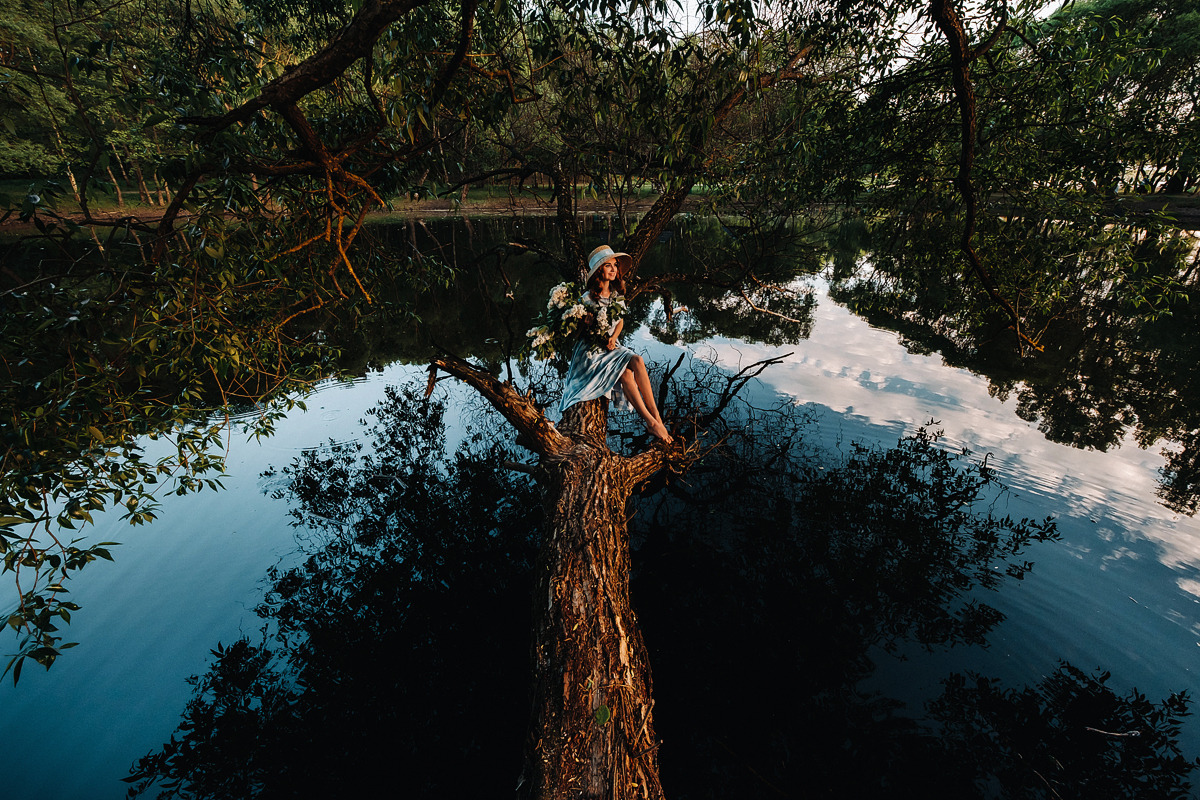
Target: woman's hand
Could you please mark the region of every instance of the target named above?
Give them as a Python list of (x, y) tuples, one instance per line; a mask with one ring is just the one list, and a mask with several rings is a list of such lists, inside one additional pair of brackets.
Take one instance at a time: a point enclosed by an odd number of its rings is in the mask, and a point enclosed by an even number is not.
[(617, 346), (618, 343), (616, 335), (610, 336), (606, 343), (606, 349), (610, 351), (614, 350)]

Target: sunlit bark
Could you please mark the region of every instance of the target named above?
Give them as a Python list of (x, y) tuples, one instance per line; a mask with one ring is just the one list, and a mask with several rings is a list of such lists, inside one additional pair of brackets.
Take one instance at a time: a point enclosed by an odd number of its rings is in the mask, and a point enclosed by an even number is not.
[(567, 458), (543, 460), (546, 520), (535, 577), (533, 659), (536, 666), (533, 709), (520, 794), (529, 798), (657, 798), (661, 795), (649, 660), (629, 594), (630, 557), (627, 524), (627, 504), (633, 490), (660, 457), (625, 458), (606, 447), (607, 401), (595, 399), (568, 409), (560, 428), (576, 444)]

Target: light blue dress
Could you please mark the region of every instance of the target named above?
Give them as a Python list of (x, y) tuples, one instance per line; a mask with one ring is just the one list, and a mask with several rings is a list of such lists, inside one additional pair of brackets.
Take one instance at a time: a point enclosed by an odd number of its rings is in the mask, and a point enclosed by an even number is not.
[[(634, 411), (633, 407), (626, 399), (619, 383), (622, 374), (636, 354), (633, 350), (619, 345), (610, 351), (584, 340), (582, 336), (573, 349), (559, 412), (565, 412), (571, 405), (605, 396), (610, 402), (610, 411)], [(598, 298), (599, 305), (608, 306), (611, 302), (611, 298)], [(608, 331), (611, 336), (618, 323), (614, 322)]]

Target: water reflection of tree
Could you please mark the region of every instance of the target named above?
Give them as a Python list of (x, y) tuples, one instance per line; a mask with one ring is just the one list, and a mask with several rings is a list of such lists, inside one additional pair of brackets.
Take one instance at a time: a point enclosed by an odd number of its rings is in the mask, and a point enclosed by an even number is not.
[[(528, 322), (540, 314), (550, 287), (560, 280), (534, 252), (515, 253), (513, 242), (531, 238), (555, 244), (557, 234), (551, 217), (496, 217), (476, 220), (442, 219), (378, 226), (371, 231), (383, 247), (392, 248), (403, 257), (420, 258), (422, 253), (435, 254), (456, 263), (456, 281), (446, 286), (402, 287), (395, 299), (416, 309), (407, 320), (378, 314), (344, 333), (343, 368), (352, 373), (368, 366), (400, 360), (419, 364), (450, 343), (470, 342), (473, 358), (495, 367), (520, 352)], [(626, 328), (631, 331), (644, 322), (659, 340), (693, 342), (716, 335), (777, 345), (808, 338), (816, 299), (808, 289), (794, 285), (801, 278), (821, 270), (824, 252), (803, 242), (799, 222), (791, 230), (771, 233), (726, 224), (714, 217), (676, 218), (644, 260), (641, 269), (654, 288), (634, 299)], [(588, 247), (608, 241), (614, 219), (598, 215), (582, 220), (582, 237)], [(760, 287), (735, 291), (745, 263), (754, 263)], [(674, 284), (672, 277), (694, 264), (702, 265), (706, 280)], [(687, 308), (684, 314), (667, 314), (666, 306)]]
[(943, 694), (930, 705), (931, 717), (943, 727), (943, 759), (957, 771), (973, 776), (977, 784), (1002, 786), (1004, 798), (1100, 797), (1131, 800), (1193, 797), (1189, 776), (1199, 762), (1183, 757), (1176, 742), (1182, 718), (1189, 714), (1187, 694), (1176, 693), (1156, 705), (1135, 690), (1119, 697), (1106, 685), (1110, 674), (1088, 675), (1065, 662), (1034, 686), (1015, 691), (976, 675), (953, 675), (945, 681)]
[[(1030, 568), (1019, 556), (1027, 543), (1054, 537), (1053, 523), (998, 518), (978, 508), (996, 484), (988, 467), (939, 448), (927, 432), (887, 449), (857, 447), (833, 461), (804, 444), (812, 423), (787, 406), (765, 411), (739, 406), (711, 429), (724, 442), (682, 482), (650, 487), (634, 507), (635, 573), (633, 584), (654, 662), (664, 777), (673, 795), (684, 797), (785, 796), (977, 796), (976, 783), (993, 774), (1022, 787), (1024, 745), (1002, 745), (1014, 725), (1047, 756), (1082, 767), (1093, 762), (1121, 786), (1155, 778), (1181, 785), (1192, 766), (1177, 755), (1174, 720), (1187, 706), (1177, 697), (1159, 709), (1136, 697), (1124, 698), (1074, 671), (1065, 689), (1006, 693), (993, 683), (953, 678), (934, 713), (942, 732), (903, 714), (899, 702), (856, 688), (883, 652), (909, 639), (933, 648), (981, 640), (1001, 615), (972, 596)], [(373, 413), (373, 446), (343, 445), (304, 455), (276, 476), (297, 520), (325, 537), (301, 566), (271, 571), (271, 589), (259, 610), (271, 632), (259, 644), (246, 639), (216, 649), (213, 667), (199, 679), (177, 736), (134, 768), (135, 790), (174, 790), (187, 797), (258, 797), (321, 793), (340, 796), (385, 785), (415, 796), (491, 796), (512, 791), (526, 718), (529, 594), (539, 504), (532, 481), (502, 467), (509, 453), (471, 437), (452, 455), (447, 454), (441, 406), (395, 390)], [(1059, 754), (1058, 744), (1075, 749), (1081, 725), (1111, 732), (1142, 730), (1137, 738), (1096, 737), (1093, 750)], [(1050, 777), (1059, 791), (1072, 792), (1075, 767)], [(700, 386), (680, 386), (680, 406), (699, 400)], [(1053, 738), (1066, 725), (1073, 736)]]
[(527, 663), (532, 536), (540, 515), (531, 482), (498, 467), (505, 453), (472, 440), (451, 457), (446, 453), (441, 405), (419, 403), (412, 394), (392, 393), (374, 412), (372, 453), (348, 444), (305, 454), (282, 472), (298, 523), (325, 534), (325, 543), (298, 566), (270, 572), (271, 588), (257, 612), (271, 624), (272, 635), (257, 645), (246, 639), (216, 650), (213, 668), (198, 680), (179, 736), (139, 764), (143, 774), (163, 777), (162, 786), (195, 797), (339, 796), (391, 786), (407, 796), (434, 796), (432, 790), (459, 787), (451, 794), (494, 796), (512, 789), (527, 720)]
[(1038, 330), (1044, 351), (1021, 353), (1014, 346), (1007, 322), (980, 299), (963, 290), (945, 263), (944, 251), (951, 234), (945, 223), (919, 213), (885, 220), (876, 227), (869, 270), (854, 273), (843, 267), (831, 294), (874, 323), (898, 329), (910, 351), (940, 353), (947, 362), (987, 376), (991, 392), (1002, 399), (1016, 396), (1018, 415), (1036, 425), (1051, 441), (1102, 450), (1118, 446), (1129, 430), (1142, 448), (1164, 441), (1180, 445), (1169, 451), (1159, 496), (1171, 509), (1194, 514), (1199, 500), (1194, 466), (1200, 454), (1193, 431), (1200, 429), (1200, 384), (1197, 313), (1187, 296), (1196, 286), (1195, 257), (1186, 234), (1154, 224), (1017, 219), (987, 221), (988, 245), (1005, 267), (999, 272), (1022, 300), (1028, 330)]
[(649, 500), (634, 521), (645, 540), (640, 552), (646, 570), (634, 585), (648, 639), (655, 648), (656, 679), (664, 739), (677, 745), (663, 753), (664, 774), (675, 774), (682, 797), (729, 797), (748, 782), (769, 796), (774, 788), (789, 796), (871, 796), (890, 784), (952, 795), (949, 783), (938, 789), (937, 744), (929, 732), (899, 713), (895, 700), (859, 693), (858, 684), (874, 670), (872, 655), (911, 640), (930, 648), (981, 642), (1002, 615), (972, 596), (974, 590), (998, 588), (1005, 573), (1020, 578), (1032, 565), (1016, 559), (1028, 543), (1056, 537), (1053, 523), (999, 518), (976, 509), (996, 483), (992, 470), (937, 447), (933, 433), (921, 431), (888, 450), (853, 446), (845, 457), (835, 460), (802, 447), (808, 423), (788, 405), (730, 426), (725, 446), (666, 496)]

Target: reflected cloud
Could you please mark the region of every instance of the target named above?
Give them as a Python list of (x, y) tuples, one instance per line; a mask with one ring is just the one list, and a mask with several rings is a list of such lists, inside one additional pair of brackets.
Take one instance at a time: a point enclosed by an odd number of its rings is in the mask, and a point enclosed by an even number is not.
[[(1113, 542), (1145, 541), (1153, 544), (1155, 558), (1167, 567), (1200, 568), (1200, 525), (1161, 506), (1155, 499), (1160, 471), (1167, 461), (1159, 451), (1139, 448), (1130, 435), (1108, 452), (1080, 449), (1048, 441), (1036, 425), (1017, 416), (1016, 391), (1002, 401), (989, 392), (988, 380), (965, 369), (948, 367), (939, 356), (908, 353), (895, 333), (875, 328), (828, 298), (826, 285), (819, 283), (814, 287), (818, 297), (811, 338), (793, 345), (775, 347), (718, 339), (709, 340), (702, 346), (731, 368), (794, 350), (793, 356), (761, 376), (766, 385), (795, 399), (846, 416), (845, 433), (853, 438), (854, 419), (861, 420), (864, 435), (868, 426), (908, 432), (933, 418), (950, 446), (968, 448), (1000, 470), (1011, 490), (1009, 501), (1022, 506), (1050, 502), (1061, 519), (1064, 539), (1072, 546), (1096, 551), (1101, 559), (1128, 558), (1129, 554), (1098, 536), (1092, 520), (1103, 519), (1117, 531)], [(1190, 582), (1184, 590), (1200, 595)]]

